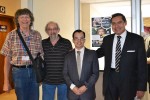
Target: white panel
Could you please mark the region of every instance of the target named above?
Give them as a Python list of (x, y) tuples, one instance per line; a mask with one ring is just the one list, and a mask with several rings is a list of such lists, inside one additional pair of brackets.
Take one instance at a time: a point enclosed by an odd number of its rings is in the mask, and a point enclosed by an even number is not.
[(80, 0), (74, 0), (74, 3), (75, 7), (74, 5), (75, 9), (74, 7), (75, 12), (74, 16), (75, 14), (75, 21), (74, 19), (75, 26), (75, 30), (78, 29), (80, 29)]

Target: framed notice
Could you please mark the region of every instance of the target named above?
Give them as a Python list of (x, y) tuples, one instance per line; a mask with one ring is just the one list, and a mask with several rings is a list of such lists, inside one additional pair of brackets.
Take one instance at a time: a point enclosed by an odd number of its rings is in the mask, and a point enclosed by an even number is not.
[(92, 27), (91, 31), (92, 30), (91, 36), (92, 34), (92, 41), (91, 44), (92, 42), (92, 47), (100, 47), (100, 46), (102, 43), (104, 37), (110, 34), (111, 34), (111, 22), (110, 24), (111, 17), (95, 17), (91, 19), (92, 23), (91, 25), (92, 25), (91, 29)]

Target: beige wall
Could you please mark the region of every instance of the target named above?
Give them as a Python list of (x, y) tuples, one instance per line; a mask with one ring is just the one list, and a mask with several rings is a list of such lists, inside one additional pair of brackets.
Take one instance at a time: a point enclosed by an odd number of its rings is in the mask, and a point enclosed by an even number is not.
[(150, 17), (145, 17), (144, 20), (143, 24), (144, 22), (144, 26), (150, 27)]
[[(34, 29), (38, 30), (41, 34), (44, 40), (47, 36), (44, 30), (45, 26), (48, 21), (55, 21), (59, 23), (60, 27), (60, 33), (63, 37), (67, 38), (72, 41), (72, 33), (74, 30), (74, 0), (43, 0), (45, 1), (39, 0), (33, 0), (33, 11), (35, 19), (34, 25)], [(81, 29), (83, 29), (86, 33), (86, 41), (85, 46), (89, 48), (90, 48), (90, 11), (90, 5), (88, 4), (82, 4), (81, 7), (81, 24), (82, 22)], [(17, 9), (21, 8), (28, 7), (28, 0), (15, 0), (15, 2), (12, 2), (12, 0), (0, 0), (0, 6), (5, 6), (6, 8), (6, 13), (5, 15), (13, 16)]]
[(90, 35), (91, 37), (90, 32), (90, 4), (86, 4), (84, 3), (82, 4), (81, 5), (81, 28), (84, 32), (85, 30), (86, 35), (86, 39), (85, 46), (88, 48), (92, 47), (89, 45), (91, 44), (90, 41)]
[[(45, 26), (48, 21), (55, 21), (59, 23), (60, 27), (60, 33), (63, 37), (68, 38), (72, 43), (72, 33), (75, 29), (74, 28), (74, 0), (46, 0), (42, 1), (38, 0), (40, 1), (33, 1), (33, 12), (35, 17), (34, 28), (35, 29), (41, 32), (43, 39), (47, 37), (47, 35), (44, 30)], [(85, 46), (88, 48), (90, 48), (90, 15), (90, 4), (81, 4), (81, 29), (85, 31), (86, 35), (86, 39)], [(73, 46), (74, 48), (74, 43)]]
[[(0, 6), (4, 6), (6, 8), (6, 13), (4, 15), (14, 16), (14, 14), (18, 8), (19, 9), (21, 7), (21, 0), (14, 0), (14, 1), (11, 0), (0, 0)], [(15, 1), (15, 2), (14, 1)]]
[[(48, 37), (47, 34), (46, 35), (44, 28), (45, 30), (45, 25), (50, 21), (54, 21), (58, 22), (58, 23), (60, 27), (60, 35), (63, 37), (68, 38), (71, 42), (72, 40), (72, 34), (74, 30), (74, 0), (33, 0), (33, 13), (35, 17), (34, 28), (34, 29), (39, 31), (41, 34), (43, 39)], [(40, 86), (40, 100), (42, 100), (42, 89)], [(54, 100), (57, 100), (57, 95), (56, 97), (55, 95), (56, 99)]]
[(47, 35), (44, 30), (46, 24), (50, 21), (54, 21), (58, 22), (58, 23), (60, 27), (60, 34), (64, 37), (70, 39), (72, 42), (72, 34), (74, 30), (74, 0), (37, 0), (39, 1), (35, 0), (33, 2), (33, 12), (35, 17), (34, 28), (35, 29), (41, 32), (43, 38), (47, 38)]

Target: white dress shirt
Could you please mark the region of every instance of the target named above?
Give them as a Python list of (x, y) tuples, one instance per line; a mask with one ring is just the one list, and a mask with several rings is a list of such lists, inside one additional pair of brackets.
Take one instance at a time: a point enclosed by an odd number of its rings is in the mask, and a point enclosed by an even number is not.
[[(83, 57), (84, 53), (85, 47), (81, 48), (80, 50), (77, 50), (75, 47), (75, 52), (76, 58), (77, 60), (77, 51), (80, 51), (80, 55), (81, 59), (80, 57), (81, 61), (81, 70), (82, 68)], [(70, 86), (70, 89), (73, 89), (76, 85), (72, 83)]]
[[(112, 57), (111, 68), (115, 68), (115, 55), (116, 51), (117, 37), (118, 35), (115, 34), (113, 42), (112, 55)], [(121, 36), (120, 42), (121, 40), (121, 51), (124, 45), (125, 39), (126, 39), (127, 31), (123, 32), (120, 36)]]

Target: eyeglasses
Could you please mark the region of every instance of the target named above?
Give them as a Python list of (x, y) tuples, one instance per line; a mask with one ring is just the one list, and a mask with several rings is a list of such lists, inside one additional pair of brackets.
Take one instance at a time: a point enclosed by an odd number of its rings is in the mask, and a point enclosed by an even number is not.
[(83, 38), (76, 38), (75, 36), (74, 41), (84, 41), (85, 40), (84, 36)]
[(124, 22), (122, 21), (118, 21), (120, 22), (112, 22), (112, 26), (124, 24)]
[(47, 31), (57, 31), (59, 29), (57, 28), (52, 28), (54, 29), (48, 28), (47, 27)]

